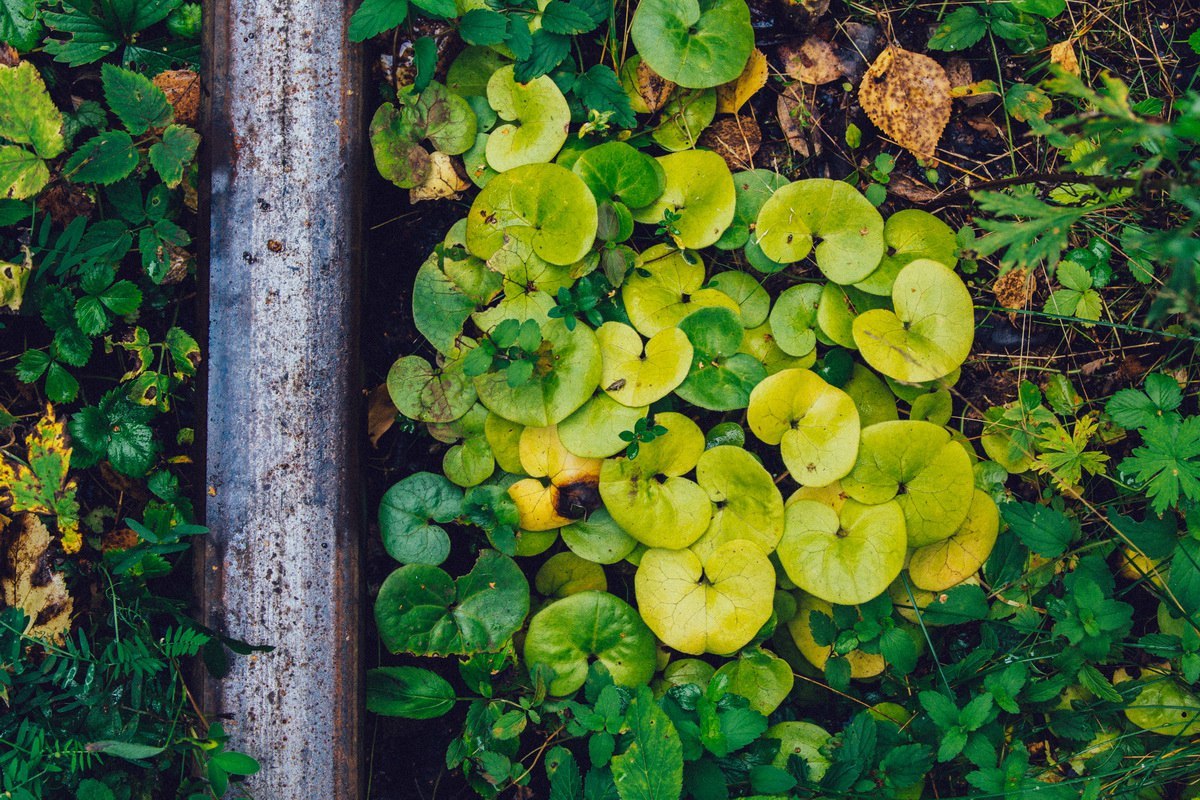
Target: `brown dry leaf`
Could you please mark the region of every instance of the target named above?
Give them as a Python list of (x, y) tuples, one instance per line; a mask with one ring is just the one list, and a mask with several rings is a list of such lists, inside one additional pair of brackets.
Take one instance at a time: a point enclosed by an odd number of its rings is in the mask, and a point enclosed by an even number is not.
[(748, 117), (730, 116), (719, 119), (705, 130), (697, 142), (699, 146), (709, 148), (718, 154), (725, 160), (731, 171), (743, 170), (752, 168), (752, 162), (762, 143), (762, 136), (758, 125)]
[(6, 43), (0, 43), (0, 66), (11, 67), (17, 66), (20, 62), (19, 52), (13, 47)]
[(945, 66), (947, 77), (952, 87), (958, 87), (967, 85), (973, 82), (971, 65), (963, 58), (959, 56), (949, 58)]
[(786, 73), (792, 78), (809, 84), (820, 85), (839, 79), (844, 75), (843, 65), (831, 44), (818, 36), (811, 36), (799, 45), (787, 44), (779, 46), (778, 53)]
[(967, 125), (974, 130), (992, 139), (1000, 139), (1004, 137), (1004, 132), (999, 126), (991, 117), (981, 116), (971, 116), (964, 120)]
[(200, 77), (196, 72), (189, 70), (167, 70), (153, 77), (153, 83), (165, 94), (175, 113), (175, 120), (183, 125), (195, 126), (198, 122), (200, 102)]
[(820, 153), (819, 141), (815, 136), (810, 146), (808, 131), (815, 127), (817, 120), (813, 106), (801, 83), (791, 83), (780, 93), (777, 103), (778, 120), (790, 149), (805, 157)]
[[(1036, 279), (1034, 275), (1023, 268), (1015, 268), (997, 278), (992, 287), (992, 291), (1000, 305), (1005, 308), (1014, 309), (1024, 309), (1032, 299), (1036, 286)], [(1009, 318), (1015, 322), (1015, 314), (1010, 313)]]
[(883, 47), (878, 26), (855, 22), (846, 22), (840, 27), (846, 41), (838, 47), (838, 53), (843, 73), (851, 83), (858, 83), (867, 68), (868, 62), (873, 61)]
[(888, 193), (893, 194), (914, 203), (921, 204), (929, 203), (938, 198), (940, 193), (936, 190), (922, 183), (903, 173), (893, 173), (888, 186)]
[(717, 87), (717, 113), (737, 114), (749, 99), (765, 86), (768, 72), (766, 56), (756, 48), (751, 54), (743, 71), (739, 77), (728, 83)]
[(636, 72), (636, 90), (651, 113), (657, 112), (665, 105), (676, 84), (663, 78), (647, 65), (643, 59), (638, 64)]
[(386, 384), (382, 384), (370, 392), (368, 397), (367, 423), (369, 440), (372, 447), (377, 447), (378, 441), (392, 426), (396, 419), (398, 412), (390, 397)]
[(944, 69), (930, 57), (892, 46), (883, 51), (864, 76), (859, 91), (860, 104), (873, 123), (891, 138), (921, 159), (932, 159), (951, 112), (950, 82)]
[(428, 175), (422, 184), (408, 191), (410, 202), (414, 203), (426, 200), (451, 199), (458, 199), (470, 185), (458, 172), (451, 157), (439, 151), (435, 151), (430, 154), (430, 169)]
[(1050, 49), (1050, 59), (1051, 63), (1058, 65), (1065, 71), (1076, 76), (1080, 76), (1080, 69), (1078, 61), (1072, 42), (1069, 38), (1068, 40), (1052, 45)]
[(52, 571), (52, 561), (48, 551), (51, 541), (50, 533), (37, 515), (30, 513), (23, 513), (16, 516), (0, 534), (0, 599), (5, 607), (20, 607), (32, 621), (28, 636), (61, 644), (70, 626), (70, 620), (73, 609), (73, 600), (67, 591), (65, 579), (61, 573)]

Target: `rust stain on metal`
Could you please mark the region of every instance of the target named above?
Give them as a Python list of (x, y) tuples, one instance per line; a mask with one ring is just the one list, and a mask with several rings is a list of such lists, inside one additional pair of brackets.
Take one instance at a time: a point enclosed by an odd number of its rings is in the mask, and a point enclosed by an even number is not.
[[(357, 253), (359, 236), (359, 171), (362, 160), (362, 57), (343, 35), (350, 8), (341, 0), (215, 0), (205, 12), (204, 128), (208, 184), (203, 206), (207, 244), (206, 510), (210, 534), (195, 567), (206, 624), (231, 637), (276, 648), (235, 662), (229, 678), (204, 682), (201, 701), (207, 714), (224, 717), (235, 746), (256, 756), (264, 767), (246, 786), (256, 798), (321, 797), (358, 800), (364, 796), (360, 736), (362, 722), (360, 536), (356, 496)], [(269, 253), (287, 252), (287, 259), (261, 257)]]

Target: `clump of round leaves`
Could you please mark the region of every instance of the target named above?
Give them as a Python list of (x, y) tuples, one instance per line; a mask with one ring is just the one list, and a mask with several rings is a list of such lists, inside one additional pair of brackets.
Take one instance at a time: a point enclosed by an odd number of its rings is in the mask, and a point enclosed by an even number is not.
[(443, 368), (434, 367), (421, 356), (406, 356), (397, 360), (390, 369), (387, 378), (388, 393), (397, 410), (409, 418), (425, 422), (441, 423), (454, 421), (466, 414), (475, 403), (477, 393), (469, 378), (463, 373), (460, 359), (449, 361)]
[[(576, 455), (588, 458), (607, 458), (627, 448), (628, 444), (619, 434), (633, 429), (637, 421), (645, 417), (649, 406), (625, 406), (604, 392), (599, 392), (558, 425), (558, 430), (560, 438), (567, 450)], [(610, 385), (602, 382), (600, 386)]]
[(381, 639), (390, 652), (423, 655), (465, 654), (498, 651), (520, 627), (529, 609), (529, 585), (520, 567), (508, 557), (494, 550), (484, 550), (470, 572), (456, 580), (436, 566), (409, 564), (393, 571), (384, 582), (375, 603), (375, 618)]
[(795, 357), (784, 352), (777, 344), (769, 323), (744, 331), (739, 351), (748, 354), (764, 366), (769, 376), (786, 369), (807, 368), (812, 367), (816, 360), (816, 353), (815, 349), (803, 357)]
[(799, 284), (788, 288), (779, 295), (769, 316), (772, 335), (781, 350), (790, 355), (798, 357), (805, 356), (814, 350), (817, 340), (815, 328), (817, 321), (817, 311), (823, 288), (816, 284)]
[(867, 277), (854, 286), (871, 294), (890, 296), (894, 282), (901, 269), (917, 259), (929, 259), (953, 268), (957, 261), (956, 255), (958, 247), (955, 233), (947, 224), (933, 215), (917, 209), (906, 209), (895, 213), (886, 220), (884, 227), (884, 238), (887, 251), (878, 267)]
[(819, 241), (815, 249), (816, 266), (831, 280), (841, 284), (852, 284), (867, 277), (878, 265), (884, 253), (883, 219), (873, 205), (860, 193), (845, 182), (827, 179), (811, 179), (792, 183), (778, 190), (763, 206), (758, 216), (756, 236), (763, 253), (774, 262), (790, 263), (806, 257), (814, 239)]
[(413, 284), (412, 303), (414, 325), (441, 354), (448, 354), (453, 350), (463, 331), (463, 326), (478, 306), (490, 302), (502, 289), (503, 277), (488, 268), (483, 261), (469, 254), (462, 245), (466, 224), (465, 219), (455, 224), (447, 235), (440, 250), (431, 254), (419, 268)]
[(904, 382), (920, 382), (942, 377), (959, 367), (970, 353), (974, 335), (974, 312), (970, 294), (960, 278), (948, 267), (929, 259), (918, 259), (901, 269), (892, 288), (893, 311), (877, 309), (860, 314), (853, 322), (853, 337), (863, 357), (870, 366), (887, 376)]
[(895, 498), (903, 510), (907, 529), (909, 547), (922, 547), (950, 537), (966, 517), (974, 495), (974, 482), (970, 459), (965, 449), (942, 427), (923, 421), (900, 420), (878, 423), (862, 430), (858, 458), (851, 472), (841, 481), (846, 494), (859, 502), (871, 504), (885, 503)]
[(561, 537), (569, 549), (580, 557), (592, 562), (604, 565), (618, 563), (627, 557), (638, 546), (638, 542), (621, 528), (603, 507), (594, 511), (585, 519), (563, 527), (560, 532)]
[(385, 551), (399, 562), (436, 566), (445, 561), (450, 552), (450, 539), (441, 525), (456, 519), (463, 512), (463, 491), (442, 476), (426, 472), (417, 472), (394, 484), (384, 495), (380, 504), (378, 518)]
[(712, 511), (707, 492), (694, 482), (682, 476), (694, 469), (705, 449), (704, 436), (697, 425), (685, 415), (672, 412), (656, 414), (654, 421), (668, 432), (642, 444), (635, 459), (622, 458), (605, 460), (601, 469), (599, 489), (604, 505), (617, 524), (640, 542), (650, 547), (684, 548), (696, 541), (708, 527)]
[(427, 424), (430, 434), (439, 441), (453, 445), (443, 456), (442, 467), (444, 475), (460, 487), (471, 487), (481, 483), (494, 473), (495, 461), (485, 433), (485, 424), (489, 412), (477, 402), (463, 417), (450, 423)]
[(632, 324), (643, 336), (652, 337), (665, 329), (674, 327), (692, 313), (702, 308), (719, 306), (740, 314), (740, 308), (735, 300), (717, 289), (701, 288), (705, 279), (704, 263), (694, 252), (676, 250), (666, 245), (655, 245), (641, 254), (636, 263), (636, 269), (626, 280), (622, 287), (622, 297), (625, 310)]
[(905, 518), (900, 506), (894, 502), (866, 505), (851, 500), (845, 503), (839, 512), (822, 503), (802, 499), (786, 509), (785, 531), (776, 552), (789, 577), (798, 587), (828, 602), (843, 605), (855, 605), (866, 602), (882, 594), (903, 569), (906, 547)]
[(543, 339), (541, 354), (531, 378), (522, 386), (510, 387), (504, 372), (489, 372), (474, 378), (480, 402), (491, 411), (503, 417), (527, 426), (539, 427), (556, 424), (566, 418), (590, 398), (598, 386), (602, 367), (600, 349), (593, 331), (584, 325), (576, 325), (572, 331), (562, 320), (553, 319), (540, 326)]
[(585, 183), (569, 169), (553, 164), (530, 164), (510, 169), (491, 180), (475, 199), (468, 216), (466, 242), (469, 250), (476, 256), (485, 260), (491, 259), (510, 237), (518, 237), (527, 241), (537, 256), (552, 264), (569, 265), (580, 261), (590, 250), (595, 238), (597, 223), (596, 201)]
[(747, 644), (772, 615), (775, 580), (774, 568), (759, 546), (747, 541), (734, 541), (718, 547), (705, 562), (690, 550), (649, 549), (643, 556), (634, 580), (639, 609), (648, 626), (665, 644), (681, 652), (696, 655), (703, 653), (730, 654)]
[(603, 592), (607, 590), (607, 580), (602, 566), (594, 562), (585, 560), (571, 551), (557, 553), (550, 557), (537, 571), (534, 583), (536, 590), (543, 596), (561, 598), (582, 592), (591, 590)]
[(736, 203), (736, 195), (733, 178), (724, 160), (713, 151), (689, 150), (661, 156), (657, 159), (664, 172), (665, 182), (663, 192), (653, 204), (633, 210), (634, 219), (641, 223), (660, 224), (667, 210), (679, 216), (673, 224), (678, 233), (672, 235), (677, 244), (684, 248), (700, 249), (714, 244), (733, 220)]
[(696, 481), (706, 491), (714, 509), (710, 523), (703, 536), (690, 547), (705, 562), (716, 549), (731, 541), (744, 540), (753, 542), (765, 553), (772, 553), (784, 532), (784, 513), (782, 497), (769, 472), (749, 453), (740, 447), (721, 445), (707, 449), (696, 464)]
[(676, 390), (677, 395), (693, 405), (712, 410), (730, 410), (747, 407), (752, 391), (766, 376), (766, 368), (751, 356), (739, 352), (745, 331), (736, 314), (724, 307), (712, 307), (697, 310), (681, 322), (678, 328), (691, 343), (693, 354), (690, 372)]
[(553, 669), (556, 676), (547, 687), (551, 695), (570, 696), (584, 684), (591, 661), (596, 660), (604, 664), (616, 684), (631, 687), (647, 684), (655, 672), (656, 656), (654, 637), (635, 610), (614, 595), (598, 591), (583, 591), (554, 602), (531, 618), (524, 646), (525, 662), (530, 669), (543, 664)]
[(755, 169), (737, 172), (733, 174), (735, 189), (735, 211), (733, 220), (715, 244), (717, 248), (731, 250), (745, 246), (751, 238), (751, 226), (755, 225), (762, 206), (777, 190), (788, 184), (788, 180), (777, 172), (765, 169)]
[(666, 396), (684, 381), (691, 365), (693, 348), (686, 334), (678, 328), (664, 328), (643, 344), (642, 338), (634, 328), (621, 322), (606, 322), (596, 332), (603, 362), (600, 386), (606, 394), (623, 405), (631, 407), (644, 407)]
[(562, 92), (550, 77), (544, 75), (523, 84), (514, 79), (514, 66), (505, 66), (494, 72), (488, 82), (487, 97), (490, 105), (507, 124), (501, 125), (490, 132), (486, 147), (487, 162), (491, 167), (501, 173), (522, 165), (549, 162), (566, 142), (570, 119), (570, 110)]
[(476, 118), (468, 103), (439, 83), (432, 82), (418, 95), (410, 87), (402, 91), (397, 99), (399, 106), (384, 102), (376, 112), (370, 126), (370, 137), (377, 167), (381, 175), (402, 188), (411, 188), (422, 185), (429, 176), (433, 166), (431, 154), (421, 143), (428, 140), (437, 151), (450, 155), (465, 153), (474, 144), (476, 136)]
[(757, 385), (751, 395), (747, 415), (748, 424), (757, 437), (768, 444), (780, 444), (783, 460), (794, 480), (806, 486), (824, 486), (848, 474), (855, 464), (860, 428), (858, 412), (851, 397), (843, 391), (828, 384), (813, 372), (805, 369), (788, 369), (768, 377)]
[(977, 572), (990, 554), (999, 534), (999, 510), (989, 494), (975, 489), (966, 519), (950, 537), (916, 549), (911, 555), (908, 567), (910, 579), (919, 588), (938, 593), (958, 584)]
[(729, 677), (728, 691), (750, 700), (750, 707), (764, 715), (769, 715), (776, 710), (792, 690), (795, 680), (790, 666), (782, 659), (764, 650), (757, 650), (745, 654), (741, 657), (724, 665), (715, 674)]
[(643, 0), (638, 5), (630, 31), (634, 45), (646, 64), (663, 78), (686, 88), (703, 88), (714, 87), (736, 79), (741, 73), (754, 48), (754, 36), (746, 0)]
[(817, 312), (818, 338), (825, 343), (831, 343), (851, 350), (858, 349), (853, 334), (853, 324), (858, 315), (868, 310), (888, 307), (888, 302), (886, 298), (868, 294), (851, 286), (841, 286), (831, 282), (823, 286)]

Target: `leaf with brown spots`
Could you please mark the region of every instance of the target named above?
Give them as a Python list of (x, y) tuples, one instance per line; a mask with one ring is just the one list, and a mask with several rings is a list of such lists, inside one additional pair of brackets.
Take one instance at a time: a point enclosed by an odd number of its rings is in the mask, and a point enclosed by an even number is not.
[[(1024, 309), (1032, 299), (1036, 286), (1036, 277), (1023, 268), (1017, 268), (1010, 271), (1001, 276), (993, 283), (992, 290), (999, 304), (1005, 308), (1014, 309)], [(1015, 323), (1016, 314), (1010, 311), (1009, 316), (1011, 321)]]
[(430, 169), (422, 184), (409, 190), (409, 201), (414, 203), (426, 200), (459, 199), (462, 192), (471, 186), (459, 173), (451, 157), (439, 151), (435, 151), (430, 154)]
[(932, 159), (951, 112), (950, 82), (944, 69), (930, 57), (892, 46), (883, 51), (864, 76), (859, 89), (859, 102), (871, 121), (887, 135), (921, 159)]
[(67, 591), (64, 576), (52, 570), (52, 561), (48, 551), (51, 543), (50, 533), (36, 514), (24, 513), (19, 515), (8, 524), (0, 535), (0, 599), (5, 607), (20, 607), (31, 621), (27, 636), (61, 644), (69, 628), (74, 601)]
[(792, 78), (809, 84), (820, 85), (839, 79), (844, 75), (843, 64), (831, 44), (817, 36), (811, 36), (800, 44), (784, 44), (779, 47), (778, 53), (785, 72)]
[(754, 49), (751, 54), (743, 71), (739, 77), (716, 88), (718, 113), (736, 114), (755, 94), (765, 86), (768, 74), (766, 57), (760, 50)]
[(25, 463), (0, 457), (0, 502), (13, 512), (26, 512), (55, 517), (63, 548), (66, 553), (77, 553), (83, 543), (78, 528), (79, 507), (76, 497), (76, 481), (67, 479), (72, 451), (65, 434), (65, 421), (56, 420), (53, 407), (48, 404), (45, 415), (26, 438), (26, 454)]
[(1052, 45), (1050, 49), (1050, 62), (1057, 65), (1066, 72), (1076, 76), (1080, 76), (1080, 68), (1073, 44), (1072, 40), (1068, 40)]
[(752, 168), (752, 162), (762, 143), (762, 135), (759, 127), (751, 118), (739, 116), (722, 117), (706, 129), (697, 142), (699, 146), (713, 150), (725, 160), (731, 171), (737, 171)]
[(635, 75), (635, 89), (651, 114), (662, 108), (677, 85), (660, 76), (648, 65), (643, 60), (639, 59)]
[(819, 139), (814, 138), (811, 147), (807, 131), (815, 127), (818, 121), (812, 101), (807, 97), (803, 84), (797, 82), (789, 85), (782, 90), (777, 101), (777, 109), (778, 121), (790, 148), (799, 154), (806, 157), (820, 152)]

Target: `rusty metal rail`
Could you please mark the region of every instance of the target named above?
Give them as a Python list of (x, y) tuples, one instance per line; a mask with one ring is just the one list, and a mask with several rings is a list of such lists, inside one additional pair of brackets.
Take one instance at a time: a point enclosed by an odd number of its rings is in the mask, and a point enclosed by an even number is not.
[(214, 0), (205, 7), (206, 173), (209, 177), (204, 230), (208, 238), (207, 302), (206, 521), (211, 531), (195, 568), (206, 623), (220, 632), (253, 643), (274, 645), (274, 651), (237, 659), (228, 679), (205, 682), (201, 704), (208, 715), (226, 715), (233, 746), (256, 756), (264, 767), (247, 785), (253, 796), (267, 800), (362, 797), (360, 631), (362, 602), (357, 484), (357, 277), (361, 150), (362, 57), (344, 36), (351, 5), (342, 0)]

